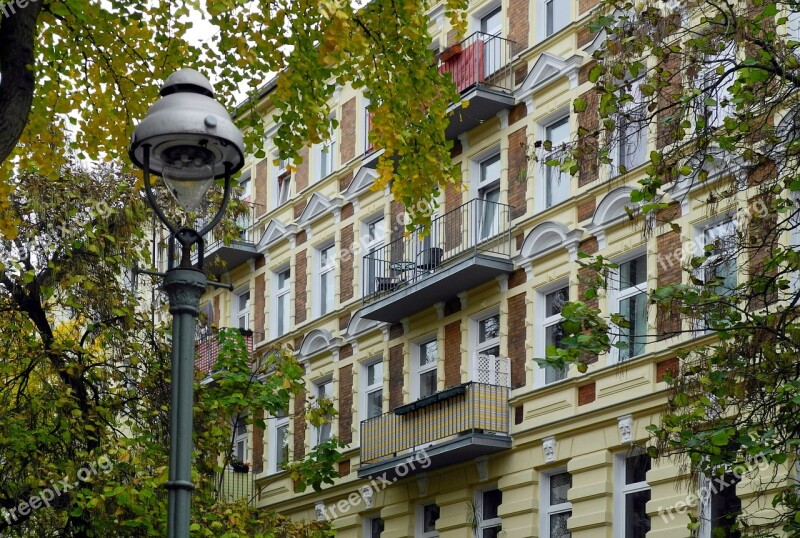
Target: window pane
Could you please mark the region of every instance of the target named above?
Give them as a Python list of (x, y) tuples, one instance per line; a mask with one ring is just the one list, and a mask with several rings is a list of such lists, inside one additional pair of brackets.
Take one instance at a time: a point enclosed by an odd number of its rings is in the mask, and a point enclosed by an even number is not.
[(625, 484), (627, 485), (641, 482), (645, 482), (645, 477), (648, 470), (650, 470), (651, 464), (650, 457), (646, 454), (638, 454), (640, 455), (630, 456), (625, 459)]
[(499, 336), (499, 315), (494, 315), (479, 322), (479, 343), (482, 343), (488, 340), (496, 338)]
[(439, 518), (440, 512), (439, 506), (435, 504), (431, 504), (423, 506), (423, 532), (432, 532), (436, 530), (436, 522)]
[(377, 362), (367, 367), (367, 384), (371, 386), (377, 383), (381, 383), (383, 379), (383, 362)]
[(498, 511), (502, 501), (502, 493), (499, 489), (496, 489), (483, 492), (483, 521), (493, 519), (498, 517)]
[(385, 236), (384, 219), (380, 219), (373, 222), (368, 225), (368, 231), (369, 241), (381, 241)]
[(572, 478), (569, 472), (555, 474), (550, 476), (549, 480), (550, 488), (550, 505), (554, 505), (568, 502), (568, 492), (572, 485)]
[(642, 292), (632, 297), (625, 299), (620, 302), (620, 314), (630, 323), (630, 327), (620, 327), (620, 339), (628, 345), (627, 349), (620, 349), (620, 359), (622, 360), (640, 355), (644, 352), (647, 334), (647, 295)]
[(239, 311), (241, 312), (247, 310), (248, 304), (250, 297), (249, 291), (239, 295)]
[(331, 429), (331, 423), (325, 423), (319, 427), (318, 434), (318, 443), (322, 443), (327, 441), (330, 439)]
[(420, 366), (424, 366), (435, 363), (437, 359), (438, 353), (438, 344), (436, 340), (434, 340), (420, 345), (419, 352), (419, 361)]
[(567, 527), (567, 519), (572, 516), (570, 511), (550, 515), (550, 538), (569, 538), (571, 534)]
[(497, 155), (480, 163), (481, 173), (481, 177), (480, 179), (481, 183), (487, 183), (499, 180), (501, 171), (500, 162), (500, 154)]
[(547, 294), (545, 298), (546, 306), (546, 318), (561, 313), (563, 307), (569, 300), (569, 287), (565, 287)]
[(482, 538), (498, 538), (503, 527), (499, 525), (494, 527), (484, 529), (482, 532)]
[(384, 523), (382, 518), (375, 518), (370, 521), (370, 538), (379, 538), (384, 529)]
[(651, 493), (649, 489), (627, 494), (625, 495), (625, 538), (645, 538), (646, 534), (650, 529), (650, 519), (646, 511), (646, 504), (650, 499)]
[(276, 445), (275, 450), (276, 458), (276, 469), (280, 469), (280, 466), (288, 460), (289, 449), (288, 444), (288, 425), (283, 425), (276, 428)]
[(546, 20), (546, 36), (551, 36), (554, 32), (554, 4), (555, 0), (549, 0), (545, 2)]
[(286, 306), (288, 298), (288, 295), (283, 295), (278, 297), (277, 311), (277, 332), (279, 336), (285, 333), (288, 325), (287, 318), (288, 310)]
[(278, 274), (278, 288), (281, 289), (288, 287), (288, 282), (290, 278), (290, 270), (286, 270)]
[(372, 418), (378, 416), (382, 414), (382, 389), (378, 389), (367, 394), (367, 418)]
[(620, 264), (619, 271), (620, 285), (620, 289), (624, 289), (646, 283), (647, 277), (647, 272), (646, 255), (644, 255)]
[(547, 126), (546, 129), (545, 138), (552, 143), (552, 149), (557, 149), (557, 147), (567, 141), (569, 137), (569, 117), (567, 116)]
[(420, 399), (431, 395), (435, 393), (437, 384), (436, 379), (436, 369), (432, 369), (420, 375)]

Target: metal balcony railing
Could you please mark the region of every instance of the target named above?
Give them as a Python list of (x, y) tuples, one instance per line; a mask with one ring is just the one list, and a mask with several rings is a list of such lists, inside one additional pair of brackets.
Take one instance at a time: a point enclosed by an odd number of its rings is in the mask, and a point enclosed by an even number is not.
[(254, 476), (252, 472), (238, 472), (231, 469), (226, 469), (216, 475), (216, 486), (217, 484), (216, 498), (225, 502), (234, 502), (242, 499), (246, 500), (249, 504), (253, 504), (254, 500)]
[(442, 442), (471, 434), (509, 434), (509, 391), (507, 387), (472, 382), (450, 388), (361, 423), (361, 465), (368, 465), (427, 448), (431, 443)]
[(514, 42), (495, 35), (488, 34), (481, 32), (476, 32), (459, 43), (453, 45), (441, 53), (438, 58), (438, 69), (443, 73), (450, 73), (459, 93), (464, 91), (478, 84), (509, 92), (513, 90), (513, 73), (511, 59)]
[[(195, 368), (207, 373), (211, 372), (215, 366), (220, 347), (217, 332), (205, 326), (198, 325), (196, 329), (196, 343)], [(252, 356), (254, 341), (261, 341), (264, 335), (250, 330), (240, 329), (246, 343), (249, 354)]]
[(510, 232), (510, 206), (482, 199), (474, 199), (432, 220), (428, 235), (421, 226), (409, 234), (370, 252), (364, 256), (363, 287), (365, 304), (378, 300), (408, 285), (422, 280), (474, 254), (485, 253), (507, 258), (511, 255)]

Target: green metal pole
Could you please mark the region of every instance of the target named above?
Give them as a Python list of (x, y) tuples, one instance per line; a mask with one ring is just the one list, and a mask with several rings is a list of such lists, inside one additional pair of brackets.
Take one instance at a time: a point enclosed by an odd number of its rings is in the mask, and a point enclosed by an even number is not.
[(194, 488), (191, 478), (193, 417), (193, 389), (195, 342), (195, 323), (199, 310), (199, 300), (207, 285), (207, 280), (204, 272), (194, 269), (180, 267), (169, 270), (166, 274), (163, 286), (169, 297), (170, 312), (173, 316), (173, 332), (170, 440), (169, 480), (166, 485), (169, 492), (168, 523), (168, 538), (189, 538), (191, 492)]

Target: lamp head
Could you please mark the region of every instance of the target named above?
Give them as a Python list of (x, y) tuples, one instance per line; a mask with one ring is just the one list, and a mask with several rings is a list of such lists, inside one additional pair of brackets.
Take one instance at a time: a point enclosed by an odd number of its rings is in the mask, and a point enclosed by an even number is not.
[[(213, 87), (203, 75), (192, 69), (182, 69), (169, 76), (160, 90), (161, 98), (150, 108), (145, 117), (135, 128), (129, 150), (130, 159), (137, 166), (152, 174), (163, 177), (166, 185), (177, 201), (186, 211), (198, 208), (215, 179), (228, 177), (243, 167), (244, 161), (243, 137), (223, 106), (213, 98)], [(145, 159), (145, 152), (149, 152), (149, 159)]]

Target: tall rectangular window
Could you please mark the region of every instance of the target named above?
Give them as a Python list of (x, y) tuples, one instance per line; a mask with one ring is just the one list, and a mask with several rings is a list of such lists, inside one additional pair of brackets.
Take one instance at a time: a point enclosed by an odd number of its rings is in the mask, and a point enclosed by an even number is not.
[(417, 344), (415, 351), (415, 357), (412, 358), (413, 362), (412, 396), (418, 398), (423, 398), (431, 395), (435, 393), (437, 389), (437, 378), (438, 344), (436, 338)]
[(247, 443), (248, 437), (246, 417), (242, 415), (236, 415), (233, 420), (234, 428), (233, 456), (241, 462), (246, 462), (248, 457)]
[(384, 523), (383, 519), (378, 516), (374, 517), (366, 518), (364, 525), (364, 538), (380, 538), (381, 534), (384, 529)]
[(737, 518), (741, 511), (741, 501), (737, 495), (737, 484), (741, 480), (732, 473), (724, 473), (722, 477), (716, 478), (701, 477), (700, 484), (701, 497), (702, 502), (700, 508), (700, 527), (698, 531), (698, 538), (737, 538), (741, 537), (741, 532), (734, 528)]
[(570, 22), (570, 0), (544, 0), (543, 8), (545, 23), (545, 37), (549, 37), (563, 28)]
[[(541, 343), (537, 354), (542, 358), (546, 357), (549, 346), (561, 348), (561, 342), (565, 336), (562, 324), (563, 318), (561, 314), (563, 307), (569, 300), (569, 286), (564, 286), (550, 292), (540, 294), (539, 304), (541, 320), (539, 327), (539, 334), (537, 340)], [(562, 380), (566, 377), (567, 372), (566, 368), (555, 368), (551, 366), (542, 367), (543, 378), (540, 382), (547, 384)]]
[(379, 360), (363, 366), (362, 375), (362, 394), (364, 395), (363, 408), (363, 419), (373, 418), (379, 416), (383, 413), (383, 361)]
[[(332, 424), (330, 421), (333, 417), (327, 417), (329, 421), (319, 426), (314, 428), (314, 444), (316, 445), (328, 441), (331, 436), (331, 428)], [(329, 379), (315, 384), (315, 395), (318, 400), (320, 399), (331, 400), (333, 396), (333, 381)]]
[(626, 360), (644, 353), (647, 337), (647, 258), (645, 254), (621, 263), (613, 275), (614, 297), (612, 304), (612, 314), (618, 314), (626, 320), (628, 327), (617, 327), (618, 335), (618, 341), (623, 345), (617, 349), (618, 360)]
[[(545, 165), (544, 174), (544, 208), (548, 208), (558, 204), (568, 198), (570, 194), (570, 178), (569, 174), (561, 170), (559, 165)], [(545, 140), (551, 145), (544, 157), (544, 162), (553, 161), (560, 161), (570, 136), (569, 115), (545, 126)]]
[(700, 69), (698, 84), (701, 93), (698, 97), (699, 102), (700, 114), (705, 121), (707, 126), (713, 128), (721, 126), (725, 117), (732, 115), (736, 109), (731, 100), (730, 90), (735, 81), (736, 74), (727, 72), (738, 62), (734, 45), (730, 43), (722, 50), (716, 53), (708, 55)]
[(249, 329), (250, 313), (250, 309), (249, 305), (250, 301), (250, 291), (249, 290), (240, 291), (234, 294), (233, 302), (234, 326), (241, 329)]
[(319, 315), (321, 316), (326, 314), (333, 310), (334, 304), (334, 284), (335, 254), (335, 245), (323, 248), (318, 251), (318, 259), (319, 263), (318, 267)]
[(503, 386), (509, 386), (509, 372), (506, 371), (504, 359), (500, 357), (500, 323), (499, 314), (496, 313), (478, 318), (473, 321), (476, 335), (472, 337), (475, 344), (473, 359), (474, 368), (472, 380), (479, 383)]
[(631, 98), (619, 97), (623, 101), (619, 106), (619, 111), (615, 118), (616, 124), (616, 130), (611, 145), (610, 155), (612, 163), (611, 177), (615, 176), (634, 168), (644, 163), (647, 157), (647, 108), (640, 90), (641, 79), (637, 79), (624, 86), (620, 91)]
[(416, 536), (419, 538), (435, 538), (440, 535), (436, 529), (436, 523), (440, 515), (440, 510), (438, 505), (434, 503), (430, 503), (424, 505), (418, 506), (417, 513), (417, 529)]
[(480, 23), (481, 36), (484, 42), (483, 61), (484, 61), (483, 72), (484, 78), (489, 76), (494, 73), (503, 66), (503, 43), (500, 38), (502, 31), (502, 14), (501, 7), (498, 7), (481, 18)]
[(499, 515), (499, 508), (502, 503), (502, 492), (498, 489), (491, 489), (478, 492), (478, 500), (476, 508), (479, 512), (477, 519), (478, 527), (477, 538), (495, 538), (499, 537), (502, 530), (502, 521)]
[(570, 473), (563, 471), (546, 475), (542, 493), (541, 526), (542, 532), (541, 536), (552, 538), (569, 538), (571, 534), (567, 527), (567, 523), (572, 514), (572, 506), (568, 498), (568, 493), (572, 485), (572, 478)]
[(288, 164), (286, 159), (281, 159), (276, 154), (275, 158), (278, 163), (276, 172), (275, 185), (276, 200), (275, 207), (278, 207), (284, 204), (289, 200), (291, 184), (291, 172), (288, 168)]
[(703, 279), (708, 282), (715, 278), (720, 282), (715, 292), (719, 294), (731, 294), (736, 287), (737, 275), (737, 266), (735, 257), (737, 238), (734, 220), (727, 220), (703, 229), (703, 242), (706, 249), (706, 259), (700, 267), (704, 270)]
[(319, 179), (323, 179), (329, 175), (334, 171), (335, 167), (336, 140), (335, 121), (335, 116), (330, 117), (330, 137), (322, 142), (319, 146)]
[(274, 274), (275, 282), (276, 312), (274, 321), (275, 331), (274, 337), (280, 337), (288, 332), (290, 320), (289, 316), (290, 284), (290, 269), (287, 268)]
[(379, 252), (383, 248), (386, 234), (384, 217), (382, 216), (369, 221), (364, 225), (362, 241), (368, 256), (362, 259), (365, 265), (363, 269), (366, 273), (366, 282), (364, 293), (366, 295), (372, 294), (379, 290), (379, 282), (383, 282), (382, 278), (386, 278), (387, 268)]
[(480, 174), (478, 190), (478, 196), (481, 206), (479, 210), (479, 217), (480, 221), (478, 224), (481, 240), (492, 237), (497, 234), (500, 228), (500, 218), (504, 215), (499, 211), (500, 191), (500, 176), (501, 170), (500, 155), (498, 154), (480, 163)]
[(651, 497), (650, 487), (646, 481), (646, 473), (650, 470), (651, 464), (650, 457), (645, 453), (638, 454), (618, 454), (616, 460), (617, 467), (614, 494), (619, 497), (617, 507), (620, 512), (615, 520), (621, 525), (621, 533), (614, 533), (620, 538), (645, 538), (651, 526), (650, 518), (647, 514), (646, 505)]
[(287, 414), (283, 413), (279, 413), (270, 419), (271, 423), (271, 432), (270, 439), (271, 443), (270, 450), (270, 471), (274, 473), (282, 470), (281, 466), (289, 460), (289, 418)]

